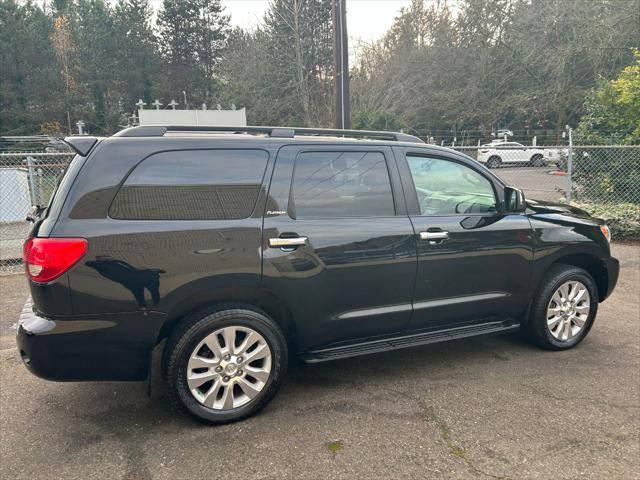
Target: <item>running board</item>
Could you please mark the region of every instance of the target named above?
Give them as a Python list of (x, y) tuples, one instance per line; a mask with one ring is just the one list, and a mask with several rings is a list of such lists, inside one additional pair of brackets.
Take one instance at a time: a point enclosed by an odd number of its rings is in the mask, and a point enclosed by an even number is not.
[(322, 349), (309, 351), (300, 355), (300, 361), (310, 364), (382, 352), (418, 346), (481, 335), (514, 331), (520, 328), (519, 324), (508, 323), (500, 321), (452, 328), (444, 330), (432, 331), (381, 339), (365, 342)]

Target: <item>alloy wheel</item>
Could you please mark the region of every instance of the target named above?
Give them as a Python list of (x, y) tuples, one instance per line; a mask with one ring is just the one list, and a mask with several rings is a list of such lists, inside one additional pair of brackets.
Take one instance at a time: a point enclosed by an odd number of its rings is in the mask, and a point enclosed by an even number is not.
[(547, 312), (547, 327), (552, 336), (557, 340), (563, 342), (569, 341), (578, 335), (584, 328), (591, 310), (590, 297), (587, 287), (582, 283), (573, 279), (562, 284), (553, 294), (548, 305)]
[(255, 398), (264, 388), (271, 374), (272, 360), (271, 350), (263, 336), (251, 328), (240, 326), (227, 326), (207, 335), (193, 350), (188, 360), (186, 373), (188, 388), (195, 399), (204, 406), (217, 410), (228, 410), (245, 405)]

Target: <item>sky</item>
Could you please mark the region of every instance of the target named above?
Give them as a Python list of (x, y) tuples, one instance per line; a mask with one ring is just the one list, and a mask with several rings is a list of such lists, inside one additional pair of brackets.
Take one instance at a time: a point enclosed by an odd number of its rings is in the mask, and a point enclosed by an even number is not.
[[(350, 42), (371, 42), (382, 37), (391, 25), (402, 7), (406, 7), (410, 4), (410, 0), (346, 0), (347, 10), (347, 29)], [(226, 8), (226, 12), (231, 15), (231, 21), (232, 25), (244, 28), (254, 28), (261, 22), (268, 5), (268, 0), (222, 0), (223, 4)]]

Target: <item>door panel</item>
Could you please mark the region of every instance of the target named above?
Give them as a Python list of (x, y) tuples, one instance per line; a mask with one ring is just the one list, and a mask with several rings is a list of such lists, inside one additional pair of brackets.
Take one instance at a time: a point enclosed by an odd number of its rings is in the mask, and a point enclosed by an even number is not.
[[(349, 152), (363, 155), (374, 150), (375, 158), (386, 159), (393, 192), (392, 209), (401, 214), (389, 215), (388, 204), (381, 200), (379, 177), (371, 177), (369, 167), (359, 169), (367, 175), (352, 174), (349, 165), (352, 160), (334, 159), (316, 168), (304, 170), (305, 177), (291, 187), (295, 161), (302, 155), (319, 153), (321, 157), (336, 151), (336, 147), (313, 147), (311, 153), (299, 146), (280, 149), (271, 185), (264, 222), (263, 252), (263, 283), (266, 288), (285, 301), (295, 324), (297, 349), (301, 351), (354, 339), (403, 332), (408, 325), (411, 312), (411, 299), (416, 273), (416, 248), (413, 228), (407, 215), (397, 170), (390, 148), (350, 147)], [(363, 197), (387, 216), (382, 217), (364, 216)], [(337, 217), (341, 205), (347, 205), (359, 216)], [(315, 218), (296, 218), (296, 207)], [(282, 239), (296, 239), (293, 245), (278, 246)], [(324, 210), (333, 218), (320, 218)]]
[[(463, 177), (453, 177), (453, 181), (439, 174), (437, 169), (423, 171), (421, 175), (409, 167), (413, 153), (404, 149), (397, 149), (398, 164), (404, 183), (410, 217), (417, 235), (418, 267), (410, 330), (441, 327), (493, 318), (511, 318), (521, 314), (525, 307), (531, 271), (532, 252), (530, 223), (526, 215), (501, 213), (500, 197), (494, 197), (495, 209), (488, 200), (489, 191), (482, 182), (494, 189), (496, 185), (478, 169), (455, 158), (440, 157), (440, 161), (457, 163), (464, 170)], [(422, 193), (436, 200), (421, 203), (418, 199)], [(459, 178), (471, 178), (470, 184)], [(422, 215), (425, 210), (433, 214)], [(426, 186), (421, 193), (420, 186)]]

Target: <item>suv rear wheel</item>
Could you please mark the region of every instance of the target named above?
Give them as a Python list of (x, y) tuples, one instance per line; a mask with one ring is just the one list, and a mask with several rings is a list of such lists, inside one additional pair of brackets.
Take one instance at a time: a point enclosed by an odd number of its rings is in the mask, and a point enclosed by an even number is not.
[(170, 401), (182, 413), (203, 422), (212, 424), (232, 422), (254, 414), (266, 405), (276, 393), (286, 371), (287, 361), (287, 348), (284, 336), (276, 323), (264, 314), (244, 308), (216, 308), (203, 311), (185, 319), (167, 342), (164, 354), (163, 371)]
[(562, 350), (574, 347), (585, 338), (592, 326), (597, 312), (598, 304), (597, 290), (593, 278), (583, 269), (566, 265), (555, 265), (548, 271), (543, 280), (533, 303), (528, 326), (528, 331), (530, 338), (541, 347), (551, 350)]

